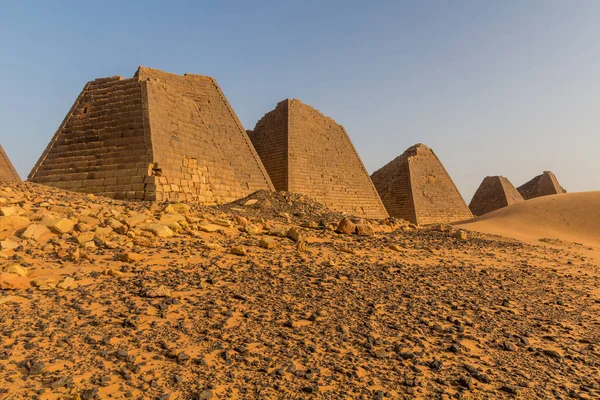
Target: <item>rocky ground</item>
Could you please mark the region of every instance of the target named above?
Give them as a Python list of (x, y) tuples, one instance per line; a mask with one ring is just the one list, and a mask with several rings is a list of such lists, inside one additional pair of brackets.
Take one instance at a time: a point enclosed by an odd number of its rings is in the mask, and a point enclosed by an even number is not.
[(0, 399), (301, 399), (308, 398), (339, 399), (500, 399), (504, 398), (587, 399), (600, 398), (600, 270), (574, 249), (542, 243), (538, 246), (444, 227), (418, 228), (401, 221), (344, 221), (335, 233), (343, 217), (302, 196), (283, 193), (258, 193), (234, 204), (211, 208), (183, 205), (120, 202), (29, 184), (0, 187), (0, 328)]

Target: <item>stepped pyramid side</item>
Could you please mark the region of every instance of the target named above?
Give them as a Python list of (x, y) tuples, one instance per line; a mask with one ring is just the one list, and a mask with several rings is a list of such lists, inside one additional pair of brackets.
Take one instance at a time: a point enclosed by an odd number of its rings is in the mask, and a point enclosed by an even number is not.
[(267, 171), (276, 191), (285, 191), (289, 190), (288, 181), (288, 109), (287, 101), (279, 103), (274, 110), (266, 114), (256, 125), (254, 131), (249, 131), (249, 136)]
[(10, 160), (0, 144), (0, 182), (20, 182), (21, 180), (18, 174)]
[(147, 128), (147, 114), (144, 109), (144, 85), (136, 78), (109, 77), (95, 80), (87, 83), (29, 176), (30, 181), (75, 191), (92, 193), (120, 199), (145, 199), (145, 179), (152, 156)]
[(477, 216), (482, 215), (509, 205), (524, 201), (521, 195), (507, 178), (500, 176), (489, 176), (484, 179), (474, 195), (469, 206), (473, 214)]
[(525, 200), (542, 196), (566, 193), (565, 189), (561, 187), (555, 175), (550, 171), (544, 171), (543, 174), (539, 175), (517, 188), (519, 192)]
[(148, 179), (148, 190), (156, 191), (156, 200), (181, 201), (195, 201), (205, 204), (211, 204), (229, 202), (246, 196), (258, 190), (274, 190), (270, 179), (256, 151), (232, 108), (214, 79), (210, 77), (188, 74), (181, 76), (141, 67), (138, 72), (138, 78), (146, 83), (148, 102), (149, 126), (155, 172)]
[(335, 210), (369, 218), (387, 218), (388, 215), (351, 141), (343, 127), (313, 108), (297, 100), (287, 100), (278, 104), (275, 110), (265, 115), (257, 124), (250, 136), (277, 190), (285, 190), (307, 195)]
[(372, 179), (391, 216), (402, 218), (414, 223), (422, 225), (437, 223), (448, 223), (472, 218), (472, 214), (449, 175), (433, 151), (421, 143), (408, 149), (400, 156), (390, 162), (372, 175)]
[(372, 174), (371, 178), (390, 216), (403, 219), (417, 224), (417, 216), (411, 186), (410, 174), (408, 158), (400, 156), (393, 160), (384, 167)]
[(240, 123), (213, 78), (193, 75), (180, 76), (140, 67), (134, 77), (128, 80), (118, 77), (98, 79), (87, 84), (29, 176), (31, 181), (76, 191), (93, 193), (119, 199), (184, 201), (195, 201), (207, 204), (230, 201), (260, 189), (273, 190), (270, 180)]

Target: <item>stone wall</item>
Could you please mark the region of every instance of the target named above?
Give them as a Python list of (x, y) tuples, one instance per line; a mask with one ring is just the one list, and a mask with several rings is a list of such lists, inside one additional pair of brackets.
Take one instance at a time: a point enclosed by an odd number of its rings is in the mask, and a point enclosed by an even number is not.
[(92, 193), (120, 199), (143, 199), (145, 187), (144, 178), (151, 160), (149, 144), (145, 135), (142, 84), (137, 78), (125, 79), (118, 76), (91, 81), (86, 85), (44, 153), (30, 174), (29, 179), (34, 182), (50, 185), (69, 190)]
[(257, 190), (273, 190), (270, 180), (243, 127), (214, 79), (210, 77), (188, 74), (181, 76), (141, 67), (137, 77), (146, 83), (154, 166), (152, 176), (147, 179), (149, 193), (155, 191), (157, 200), (180, 201), (196, 201), (206, 204), (225, 203), (244, 197)]
[(29, 176), (31, 181), (77, 191), (93, 193), (114, 198), (142, 200), (193, 201), (209, 204), (231, 201), (261, 189), (273, 190), (270, 180), (238, 119), (213, 78), (194, 75), (180, 76), (140, 67), (133, 79), (117, 77), (98, 79), (87, 84)]
[(386, 218), (388, 215), (356, 151), (343, 127), (313, 108), (297, 100), (286, 100), (278, 104), (277, 108), (262, 119), (250, 135), (265, 166), (280, 190), (286, 190), (307, 195), (335, 210), (369, 218)]
[(470, 202), (469, 207), (472, 212), (476, 217), (510, 205), (525, 201), (521, 195), (508, 179), (502, 176), (489, 176), (484, 179)]
[(18, 174), (10, 160), (0, 144), (0, 182), (20, 182), (21, 180)]
[(565, 193), (567, 191), (559, 184), (555, 175), (550, 171), (544, 171), (542, 174), (535, 177), (531, 180), (517, 188), (519, 192), (525, 200), (542, 196)]
[[(408, 149), (400, 156), (373, 174), (372, 179), (391, 216), (402, 218), (417, 224), (423, 225), (437, 223), (447, 223), (472, 218), (472, 214), (466, 205), (455, 185), (434, 152), (422, 144), (418, 144)], [(413, 210), (408, 209), (412, 202)]]

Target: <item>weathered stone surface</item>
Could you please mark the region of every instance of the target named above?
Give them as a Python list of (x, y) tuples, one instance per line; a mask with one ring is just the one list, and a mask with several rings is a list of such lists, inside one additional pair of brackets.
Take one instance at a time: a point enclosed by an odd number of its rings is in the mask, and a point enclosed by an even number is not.
[(447, 172), (433, 151), (423, 144), (418, 144), (409, 148), (401, 155), (374, 173), (371, 178), (381, 197), (390, 216), (400, 218), (416, 224), (422, 225), (438, 223), (446, 223), (473, 218), (472, 214)]
[(371, 218), (386, 218), (388, 215), (353, 145), (344, 128), (312, 107), (297, 100), (288, 99), (279, 103), (274, 110), (265, 115), (256, 125), (253, 131), (249, 131), (249, 135), (269, 174), (276, 190), (300, 193), (311, 197), (334, 210)]
[(162, 238), (166, 238), (171, 237), (175, 234), (174, 233), (169, 227), (163, 224), (146, 224), (148, 225), (144, 225), (140, 226), (140, 230), (147, 231), (152, 233), (156, 236)]
[(54, 233), (59, 234), (70, 233), (74, 229), (75, 223), (69, 219), (64, 218), (60, 218), (47, 223), (47, 228)]
[(7, 155), (0, 144), (0, 182), (20, 182), (21, 180), (13, 165), (9, 159)]
[(355, 233), (356, 229), (356, 225), (348, 218), (343, 218), (338, 225), (337, 229), (336, 227), (336, 232), (343, 234), (351, 234)]
[(559, 183), (555, 175), (550, 171), (544, 171), (542, 174), (535, 177), (531, 180), (517, 188), (519, 192), (525, 200), (542, 196), (566, 193), (566, 191)]
[(26, 277), (17, 274), (2, 272), (0, 275), (0, 289), (7, 290), (17, 290), (26, 289), (30, 286), (29, 281)]
[(10, 230), (21, 228), (30, 225), (30, 219), (24, 216), (12, 215), (10, 216), (6, 216), (0, 217), (0, 232)]
[(361, 223), (363, 224), (356, 224), (355, 228), (355, 233), (359, 235), (360, 236), (372, 236), (374, 233), (373, 225)]
[(245, 131), (217, 83), (212, 77), (188, 74), (182, 76), (140, 66), (134, 77), (129, 79), (118, 77), (103, 78), (88, 82), (29, 176), (30, 181), (75, 191), (91, 193), (119, 199), (197, 202), (207, 204), (230, 202), (258, 190), (274, 190), (271, 182)]
[(28, 272), (26, 268), (18, 264), (10, 264), (4, 268), (4, 272), (16, 274), (22, 276), (27, 276)]
[(275, 239), (271, 237), (265, 236), (264, 238), (263, 236), (259, 242), (259, 246), (263, 248), (268, 249), (276, 248), (279, 244), (279, 242)]
[(470, 209), (475, 216), (479, 216), (498, 209), (517, 203), (525, 201), (521, 195), (508, 179), (502, 176), (489, 176), (484, 179), (474, 195), (469, 205)]
[(2, 240), (4, 241), (0, 241), (0, 250), (13, 250), (19, 247), (19, 243), (15, 242), (11, 240)]
[(40, 241), (44, 237), (51, 234), (51, 232), (45, 225), (37, 224), (30, 224), (27, 228), (21, 235), (22, 238), (36, 241)]

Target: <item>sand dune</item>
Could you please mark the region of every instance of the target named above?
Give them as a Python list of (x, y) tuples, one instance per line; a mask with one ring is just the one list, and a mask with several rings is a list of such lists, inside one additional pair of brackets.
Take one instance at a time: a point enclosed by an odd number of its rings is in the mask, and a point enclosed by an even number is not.
[(600, 191), (590, 192), (572, 193), (540, 197), (506, 207), (465, 222), (456, 224), (457, 226), (470, 230), (509, 237), (528, 242), (546, 238), (581, 243), (591, 246), (600, 247)]

